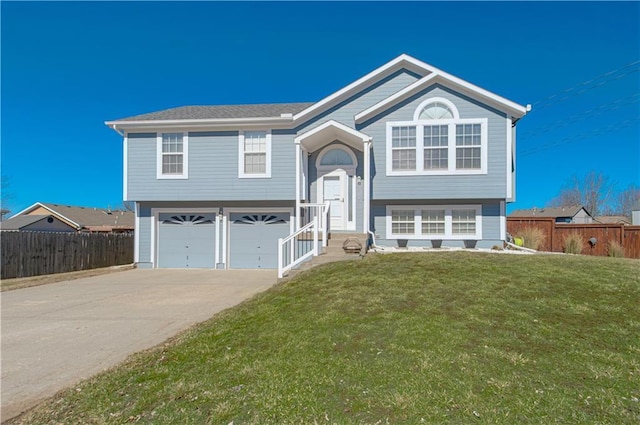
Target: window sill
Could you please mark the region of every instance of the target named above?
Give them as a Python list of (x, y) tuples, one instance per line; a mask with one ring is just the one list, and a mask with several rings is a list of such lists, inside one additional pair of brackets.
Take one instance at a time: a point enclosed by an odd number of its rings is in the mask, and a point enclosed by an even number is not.
[(157, 178), (159, 180), (167, 180), (184, 179), (188, 179), (188, 176), (186, 175), (158, 175)]
[(239, 175), (238, 178), (243, 179), (270, 179), (271, 177), (272, 176), (267, 174), (263, 175), (257, 175), (246, 174), (242, 175)]
[(486, 170), (461, 170), (455, 171), (441, 170), (436, 171), (387, 171), (386, 175), (390, 177), (399, 176), (418, 176), (441, 175), (447, 175), (451, 176), (462, 175), (484, 175), (488, 174)]

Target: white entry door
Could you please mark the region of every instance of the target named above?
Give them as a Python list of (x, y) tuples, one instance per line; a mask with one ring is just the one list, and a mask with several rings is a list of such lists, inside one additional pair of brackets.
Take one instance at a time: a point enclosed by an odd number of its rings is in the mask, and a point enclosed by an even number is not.
[(345, 199), (344, 180), (342, 175), (328, 175), (323, 177), (323, 202), (330, 201), (330, 228), (334, 230), (345, 230)]

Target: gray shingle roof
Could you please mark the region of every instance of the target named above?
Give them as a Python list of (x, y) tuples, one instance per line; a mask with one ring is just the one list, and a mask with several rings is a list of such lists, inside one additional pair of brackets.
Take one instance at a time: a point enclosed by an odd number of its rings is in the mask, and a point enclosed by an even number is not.
[(22, 229), (22, 228), (37, 222), (51, 216), (52, 215), (34, 215), (30, 216), (26, 215), (24, 216), (16, 216), (4, 221), (0, 222), (0, 230), (15, 231)]
[(100, 208), (86, 207), (70, 206), (46, 203), (41, 203), (45, 206), (59, 214), (73, 221), (83, 227), (98, 226), (107, 226), (133, 228), (135, 219), (133, 212), (120, 210), (109, 210)]
[(117, 121), (141, 121), (195, 119), (217, 119), (240, 118), (262, 118), (279, 117), (283, 114), (288, 113), (295, 114), (311, 106), (315, 102), (303, 102), (301, 103), (257, 104), (235, 105), (195, 106), (186, 106), (168, 109), (121, 119)]
[(583, 207), (580, 205), (573, 205), (575, 206), (559, 207), (553, 207), (537, 208), (529, 209), (515, 210), (508, 216), (513, 217), (551, 217), (555, 218), (560, 217), (572, 217), (576, 215)]

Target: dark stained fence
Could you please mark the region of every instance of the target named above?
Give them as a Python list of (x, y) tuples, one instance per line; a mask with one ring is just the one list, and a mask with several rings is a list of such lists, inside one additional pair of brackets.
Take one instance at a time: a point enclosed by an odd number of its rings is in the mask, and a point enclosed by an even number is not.
[(134, 240), (131, 234), (68, 233), (36, 232), (6, 232), (0, 232), (0, 248), (1, 266), (0, 277), (4, 279), (34, 276), (83, 270), (133, 263), (134, 255)]
[[(507, 222), (507, 231), (514, 236), (518, 236), (520, 231), (526, 227), (535, 227), (541, 229), (545, 236), (545, 240), (539, 251), (563, 252), (565, 238), (570, 234), (577, 234), (581, 236), (585, 246), (581, 254), (601, 256), (607, 256), (609, 242), (614, 241), (623, 246), (626, 258), (640, 258), (640, 226), (626, 226), (618, 224), (569, 224), (555, 223), (554, 218), (528, 218), (508, 217)], [(589, 238), (596, 238), (597, 242), (593, 247), (588, 242)]]

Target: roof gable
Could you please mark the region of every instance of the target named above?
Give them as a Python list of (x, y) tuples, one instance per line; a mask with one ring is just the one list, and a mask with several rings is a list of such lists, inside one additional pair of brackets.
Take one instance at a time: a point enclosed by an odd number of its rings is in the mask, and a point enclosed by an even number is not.
[(13, 217), (22, 216), (27, 216), (34, 212), (39, 213), (44, 209), (60, 220), (76, 228), (76, 229), (105, 226), (116, 228), (134, 228), (134, 214), (129, 211), (113, 210), (89, 207), (68, 206), (62, 205), (37, 202), (36, 203), (18, 213)]
[(188, 125), (205, 127), (265, 123), (291, 127), (311, 119), (392, 74), (403, 69), (418, 75), (421, 79), (356, 115), (356, 122), (362, 122), (388, 108), (409, 97), (432, 84), (439, 83), (483, 102), (516, 118), (524, 116), (530, 108), (515, 103), (463, 80), (406, 54), (402, 54), (348, 85), (315, 103), (302, 103), (243, 105), (189, 106), (150, 113), (104, 123), (117, 131), (125, 129)]
[(549, 218), (568, 217), (573, 217), (582, 210), (584, 210), (586, 214), (590, 215), (587, 210), (580, 205), (573, 205), (575, 206), (559, 207), (536, 208), (528, 209), (515, 210), (508, 216), (513, 217), (545, 217)]

